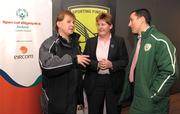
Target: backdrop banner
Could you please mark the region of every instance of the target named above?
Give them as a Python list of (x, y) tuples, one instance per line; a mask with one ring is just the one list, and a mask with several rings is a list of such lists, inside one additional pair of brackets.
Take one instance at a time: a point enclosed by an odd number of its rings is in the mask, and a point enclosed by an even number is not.
[[(111, 13), (113, 17), (113, 28), (115, 28), (115, 24), (116, 10), (116, 0), (99, 0), (101, 1), (93, 0), (74, 0), (76, 1), (68, 0), (61, 0), (61, 9), (68, 9), (75, 14), (76, 18), (76, 20), (75, 27), (76, 27), (75, 31), (81, 35), (80, 40), (81, 41), (79, 41), (83, 52), (85, 44), (85, 43), (87, 39), (93, 37), (97, 35), (96, 20), (96, 16), (100, 13), (102, 12)], [(88, 109), (86, 97), (86, 96), (84, 92), (85, 105), (85, 109), (83, 110), (79, 110), (78, 109), (77, 114), (88, 114)], [(106, 109), (104, 109), (104, 114), (106, 113)], [(58, 8), (53, 8), (53, 10), (56, 10)], [(112, 31), (114, 34), (114, 29)]]
[[(98, 14), (102, 12), (104, 12), (111, 13), (113, 17), (113, 21), (114, 27), (112, 28), (115, 28), (115, 23), (114, 25), (116, 14), (116, 0), (103, 0), (99, 1), (95, 0), (78, 0), (74, 1), (68, 0), (62, 0), (61, 3), (61, 9), (68, 9), (72, 11), (75, 15), (77, 20), (76, 21), (76, 32), (80, 34), (81, 35), (80, 40), (81, 46), (83, 51), (86, 39), (93, 37), (97, 35), (96, 21), (95, 19)], [(114, 29), (112, 31), (114, 34)], [(54, 7), (53, 10), (56, 10)]]
[(41, 78), (42, 78), (38, 60), (39, 50), (40, 44), (48, 37), (52, 35), (52, 0), (27, 0), (29, 1), (23, 0), (1, 0), (0, 9), (0, 17), (1, 15), (0, 22), (0, 56), (1, 54), (0, 63), (0, 114), (40, 114), (42, 113), (40, 105), (41, 83)]

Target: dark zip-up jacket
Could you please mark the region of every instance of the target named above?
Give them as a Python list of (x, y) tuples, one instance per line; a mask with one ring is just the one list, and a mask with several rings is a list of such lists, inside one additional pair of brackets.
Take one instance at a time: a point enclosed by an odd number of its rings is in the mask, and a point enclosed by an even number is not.
[(78, 90), (80, 81), (81, 79), (81, 73), (77, 64), (76, 54), (80, 54), (80, 50), (79, 46), (78, 41), (80, 35), (76, 33), (73, 33), (70, 37), (70, 42), (69, 42), (60, 36), (53, 36), (44, 41), (41, 46), (39, 52), (39, 60), (42, 71), (43, 79), (42, 84), (43, 82), (43, 87), (45, 90), (49, 99), (49, 105), (48, 105), (50, 114), (51, 113), (67, 113), (68, 108), (69, 106), (67, 105), (71, 105), (75, 107), (78, 101), (77, 97), (79, 96)]

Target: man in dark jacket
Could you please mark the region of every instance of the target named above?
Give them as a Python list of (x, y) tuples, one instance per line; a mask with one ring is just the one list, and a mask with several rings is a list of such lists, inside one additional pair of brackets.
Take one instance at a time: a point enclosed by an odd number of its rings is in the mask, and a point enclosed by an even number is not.
[(48, 112), (45, 113), (52, 114), (75, 114), (78, 101), (78, 96), (81, 96), (78, 94), (79, 82), (82, 79), (81, 74), (79, 67), (79, 64), (85, 67), (90, 61), (87, 55), (80, 55), (80, 50), (78, 42), (78, 40), (80, 36), (79, 34), (72, 32), (74, 31), (74, 27), (75, 17), (70, 11), (66, 10), (65, 11), (61, 11), (58, 16), (56, 22), (56, 29), (58, 33), (58, 35), (56, 36), (52, 36), (43, 42), (40, 48), (39, 53), (39, 60), (42, 71), (43, 79), (43, 88), (46, 100), (48, 101)]

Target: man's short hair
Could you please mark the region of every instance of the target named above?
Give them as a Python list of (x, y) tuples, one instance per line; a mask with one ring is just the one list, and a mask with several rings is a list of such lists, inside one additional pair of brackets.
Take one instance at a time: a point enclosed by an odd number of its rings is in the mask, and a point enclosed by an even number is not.
[(137, 9), (133, 11), (132, 10), (131, 14), (135, 12), (138, 17), (142, 17), (143, 15), (144, 19), (145, 17), (146, 23), (150, 25), (151, 23), (151, 15), (149, 11), (150, 10), (144, 9)]

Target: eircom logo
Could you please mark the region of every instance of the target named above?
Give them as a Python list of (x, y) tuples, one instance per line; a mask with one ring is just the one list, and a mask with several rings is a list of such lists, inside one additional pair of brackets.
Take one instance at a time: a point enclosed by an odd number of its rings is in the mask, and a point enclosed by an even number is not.
[(28, 50), (28, 48), (24, 46), (22, 46), (18, 49), (20, 50), (22, 54), (26, 54)]

